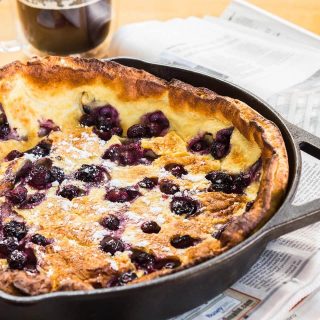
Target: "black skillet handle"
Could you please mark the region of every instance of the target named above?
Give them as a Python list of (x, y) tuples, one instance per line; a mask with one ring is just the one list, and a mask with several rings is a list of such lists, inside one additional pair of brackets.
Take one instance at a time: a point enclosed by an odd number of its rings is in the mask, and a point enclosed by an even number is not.
[[(271, 229), (270, 235), (271, 233), (273, 238), (316, 222), (320, 221), (320, 199), (316, 199), (312, 201), (301, 205), (295, 205), (289, 202), (282, 207), (277, 214), (266, 226), (268, 233)], [(295, 142), (300, 149), (301, 150), (320, 160), (320, 138), (319, 138), (300, 128), (290, 123), (286, 122), (286, 124), (294, 138)]]

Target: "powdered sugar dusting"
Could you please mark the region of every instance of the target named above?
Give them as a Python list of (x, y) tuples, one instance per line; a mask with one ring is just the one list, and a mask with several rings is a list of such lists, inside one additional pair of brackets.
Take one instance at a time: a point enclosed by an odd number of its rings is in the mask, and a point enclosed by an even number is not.
[(119, 269), (117, 262), (114, 260), (110, 260), (110, 265), (113, 270), (118, 271)]
[(108, 233), (108, 231), (106, 230), (98, 230), (94, 232), (91, 238), (92, 238), (93, 241), (99, 241), (103, 239), (103, 237), (107, 235)]
[(168, 177), (169, 175), (170, 177), (170, 173), (166, 170), (163, 168), (162, 167), (159, 171), (159, 179), (163, 179)]
[(189, 174), (183, 176), (183, 178), (189, 180), (193, 182), (197, 182), (202, 181), (204, 180), (204, 176), (202, 175), (196, 174), (198, 175), (192, 174), (189, 173)]
[(149, 245), (149, 241), (145, 240), (141, 240), (143, 241), (139, 241), (135, 243), (137, 246), (141, 247), (145, 247)]
[(108, 208), (107, 207), (103, 207), (99, 205), (96, 205), (92, 206), (92, 208), (95, 212), (96, 214), (100, 215), (105, 213), (108, 212)]
[(25, 159), (28, 160), (32, 161), (33, 162), (39, 159), (41, 156), (38, 156), (31, 153), (25, 153), (24, 156)]
[(139, 222), (141, 220), (141, 216), (136, 213), (131, 211), (127, 211), (126, 213), (126, 217), (132, 221), (135, 222)]
[(166, 220), (162, 215), (158, 215), (155, 219), (156, 222), (160, 225), (164, 224)]
[(150, 207), (150, 211), (153, 213), (158, 213), (162, 212), (163, 209), (160, 207)]
[(72, 207), (72, 202), (68, 200), (62, 200), (60, 203), (61, 208), (65, 211), (69, 211)]

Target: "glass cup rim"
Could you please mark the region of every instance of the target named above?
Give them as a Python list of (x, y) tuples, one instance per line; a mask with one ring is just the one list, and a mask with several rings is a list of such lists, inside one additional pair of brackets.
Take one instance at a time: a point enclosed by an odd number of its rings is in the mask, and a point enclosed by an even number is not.
[(93, 4), (99, 1), (100, 0), (17, 0), (17, 2), (19, 2), (29, 6), (41, 9), (63, 10), (66, 9), (74, 9), (79, 8)]

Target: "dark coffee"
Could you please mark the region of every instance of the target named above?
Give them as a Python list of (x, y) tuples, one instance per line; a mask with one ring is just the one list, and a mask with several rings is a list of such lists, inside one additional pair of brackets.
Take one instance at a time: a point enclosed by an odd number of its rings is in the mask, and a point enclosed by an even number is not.
[(86, 52), (95, 48), (104, 41), (109, 31), (111, 19), (111, 7), (110, 0), (76, 0), (72, 1), (68, 0), (17, 0), (18, 10), (24, 34), (29, 43), (38, 50), (52, 54), (62, 55), (80, 53)]

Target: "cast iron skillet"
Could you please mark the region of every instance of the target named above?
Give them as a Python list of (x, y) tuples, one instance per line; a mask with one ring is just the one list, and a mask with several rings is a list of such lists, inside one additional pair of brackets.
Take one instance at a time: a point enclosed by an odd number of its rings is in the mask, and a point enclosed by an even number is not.
[(280, 129), (285, 141), (290, 163), (290, 179), (287, 195), (282, 205), (273, 217), (258, 231), (243, 242), (220, 256), (183, 271), (147, 282), (129, 286), (89, 291), (51, 293), (33, 297), (17, 297), (0, 292), (0, 319), (48, 320), (81, 319), (89, 320), (96, 319), (146, 319), (151, 320), (168, 318), (182, 313), (204, 303), (227, 288), (244, 274), (252, 266), (269, 241), (291, 231), (320, 220), (320, 199), (300, 206), (294, 206), (292, 203), (301, 172), (301, 162), (300, 149), (319, 159), (320, 159), (320, 139), (287, 122), (264, 102), (252, 94), (241, 88), (220, 79), (178, 68), (147, 63), (142, 61), (125, 58), (113, 59), (124, 65), (145, 70), (161, 78), (169, 80), (173, 78), (179, 79), (195, 86), (201, 86), (211, 89), (219, 94), (228, 96), (242, 100), (255, 109), (265, 117), (273, 121)]

